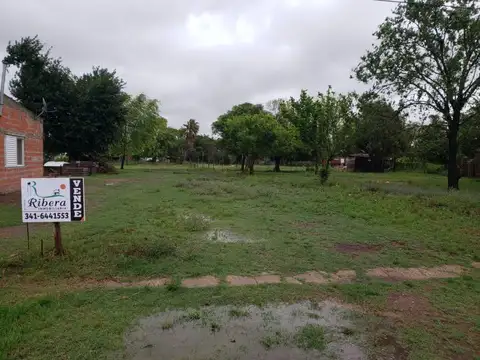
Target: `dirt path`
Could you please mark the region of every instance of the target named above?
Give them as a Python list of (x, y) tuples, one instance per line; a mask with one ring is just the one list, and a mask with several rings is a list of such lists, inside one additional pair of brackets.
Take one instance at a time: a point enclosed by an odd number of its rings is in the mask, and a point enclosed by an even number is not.
[[(341, 270), (333, 273), (318, 271), (312, 271), (292, 276), (283, 276), (272, 274), (263, 274), (256, 276), (245, 276), (229, 275), (224, 278), (220, 278), (213, 276), (207, 276), (183, 279), (180, 283), (174, 284), (171, 278), (166, 277), (145, 279), (108, 279), (102, 280), (73, 278), (61, 280), (46, 284), (42, 283), (20, 282), (16, 279), (15, 285), (10, 284), (7, 278), (0, 282), (0, 287), (14, 286), (23, 292), (35, 296), (44, 295), (50, 293), (66, 291), (79, 291), (84, 289), (101, 288), (121, 288), (179, 286), (189, 288), (196, 288), (215, 287), (225, 283), (231, 286), (250, 286), (285, 283), (301, 286), (303, 284), (313, 284), (320, 285), (353, 283), (357, 278), (357, 273), (353, 270)], [(426, 268), (374, 268), (366, 271), (366, 276), (391, 282), (454, 278), (466, 273), (471, 269), (456, 265), (443, 265), (438, 267)], [(480, 263), (475, 262), (471, 264), (473, 268), (480, 268)]]

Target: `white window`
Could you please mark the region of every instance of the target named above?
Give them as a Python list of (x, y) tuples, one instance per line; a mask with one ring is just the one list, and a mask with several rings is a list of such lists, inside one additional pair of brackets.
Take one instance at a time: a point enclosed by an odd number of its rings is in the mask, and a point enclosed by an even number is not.
[(5, 167), (17, 167), (25, 165), (24, 158), (25, 158), (24, 153), (24, 138), (15, 136), (5, 135)]

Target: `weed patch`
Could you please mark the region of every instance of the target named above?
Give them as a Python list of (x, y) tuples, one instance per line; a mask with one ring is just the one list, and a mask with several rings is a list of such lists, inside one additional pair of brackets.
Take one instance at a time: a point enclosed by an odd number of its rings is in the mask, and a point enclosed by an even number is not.
[(318, 325), (308, 324), (300, 329), (294, 336), (295, 342), (298, 347), (304, 349), (314, 349), (319, 351), (324, 350), (326, 346), (325, 333), (323, 327)]

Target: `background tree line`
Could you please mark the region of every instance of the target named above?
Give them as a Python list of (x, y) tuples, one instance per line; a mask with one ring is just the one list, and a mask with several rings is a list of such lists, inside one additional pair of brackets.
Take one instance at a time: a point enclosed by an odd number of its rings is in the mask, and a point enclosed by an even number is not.
[(480, 83), (480, 4), (474, 0), (424, 0), (400, 2), (375, 32), (376, 44), (362, 56), (351, 77), (371, 86), (371, 90), (363, 94), (350, 93), (341, 94), (328, 87), (325, 92), (312, 95), (303, 89), (297, 98), (275, 99), (264, 104), (243, 103), (236, 105), (213, 121), (212, 130), (215, 137), (200, 136), (198, 122), (191, 118), (180, 130), (169, 128), (166, 121), (158, 115), (158, 102), (143, 95), (130, 96), (123, 91), (124, 83), (113, 70), (94, 68), (91, 73), (77, 77), (58, 59), (54, 59), (37, 38), (27, 38), (9, 45), (4, 63), (20, 68), (10, 85), (12, 94), (27, 108), (45, 119), (45, 149), (49, 154), (66, 153), (72, 159), (96, 159), (106, 154), (124, 159), (128, 156), (162, 158), (178, 162), (237, 162), (243, 171), (254, 172), (255, 161), (262, 158), (271, 158), (275, 163), (274, 170), (280, 172), (282, 161), (311, 161), (323, 181), (327, 179), (332, 158), (358, 152), (368, 154), (373, 158), (392, 158), (394, 163), (422, 164), (437, 163), (447, 168), (449, 189), (459, 189), (459, 157), (472, 158), (480, 145), (480, 104), (478, 94)]

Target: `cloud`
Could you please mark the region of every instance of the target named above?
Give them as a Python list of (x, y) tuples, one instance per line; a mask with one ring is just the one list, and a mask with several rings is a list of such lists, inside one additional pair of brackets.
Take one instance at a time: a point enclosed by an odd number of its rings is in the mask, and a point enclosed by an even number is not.
[(77, 75), (88, 71), (95, 65), (116, 69), (127, 83), (127, 91), (134, 93), (145, 92), (148, 96), (160, 100), (162, 112), (169, 120), (170, 125), (178, 127), (191, 117), (200, 121), (200, 132), (210, 133), (210, 125), (221, 114), (236, 104), (247, 101), (262, 102), (279, 97), (297, 96), (301, 88), (306, 88), (313, 93), (324, 90), (331, 84), (337, 92), (364, 88), (349, 77), (351, 71), (373, 40), (371, 34), (391, 11), (392, 5), (366, 0), (258, 0), (254, 1), (232, 0), (176, 0), (168, 3), (150, 0), (140, 0), (135, 2), (107, 0), (60, 1), (56, 0), (15, 0), (3, 5), (0, 26), (0, 57), (8, 42), (36, 34), (53, 49), (52, 54), (61, 58)]

